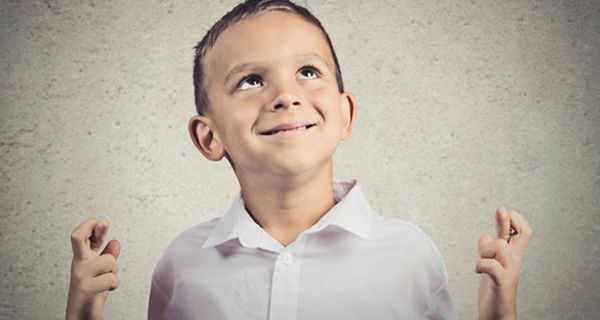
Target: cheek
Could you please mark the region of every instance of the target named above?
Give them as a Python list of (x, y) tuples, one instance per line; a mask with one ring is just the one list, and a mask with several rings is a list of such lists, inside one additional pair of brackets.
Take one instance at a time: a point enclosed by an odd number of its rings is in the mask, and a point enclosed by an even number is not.
[(227, 124), (227, 130), (234, 134), (252, 130), (258, 117), (261, 107), (261, 102), (256, 99), (249, 99), (251, 100), (237, 101), (231, 101), (224, 113), (223, 116), (226, 120)]
[(216, 128), (224, 146), (228, 153), (234, 153), (239, 149), (243, 149), (247, 147), (248, 139), (251, 135), (254, 128), (254, 124), (256, 117), (246, 105), (236, 105), (230, 104), (226, 106), (221, 104), (221, 109), (219, 111), (217, 127)]
[(316, 92), (312, 97), (311, 102), (317, 109), (321, 114), (325, 121), (330, 123), (330, 127), (332, 127), (331, 124), (337, 124), (341, 125), (341, 114), (340, 110), (341, 100), (341, 95), (336, 91), (329, 90), (320, 90)]

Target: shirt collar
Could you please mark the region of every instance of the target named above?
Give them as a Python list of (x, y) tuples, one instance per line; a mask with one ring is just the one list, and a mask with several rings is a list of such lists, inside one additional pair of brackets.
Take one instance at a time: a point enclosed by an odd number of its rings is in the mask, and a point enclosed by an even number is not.
[[(302, 233), (313, 233), (318, 232), (331, 225), (339, 227), (367, 241), (371, 229), (372, 221), (377, 215), (370, 207), (363, 194), (360, 185), (354, 180), (334, 182), (333, 192), (337, 203), (314, 225)], [(255, 222), (245, 208), (241, 194), (238, 193), (224, 217), (220, 219), (210, 235), (202, 247), (204, 248), (218, 245), (233, 239), (238, 238), (242, 246), (249, 248), (262, 248), (273, 251), (279, 251), (283, 248), (281, 244), (273, 238)]]

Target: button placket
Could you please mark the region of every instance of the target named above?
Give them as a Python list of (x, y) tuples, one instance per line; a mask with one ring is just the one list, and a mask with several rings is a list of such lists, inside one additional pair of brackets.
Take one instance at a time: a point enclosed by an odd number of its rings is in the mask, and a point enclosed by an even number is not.
[(295, 320), (297, 316), (301, 272), (302, 258), (305, 243), (305, 239), (302, 237), (293, 245), (281, 251), (276, 259), (273, 274), (270, 301), (269, 320)]
[(288, 252), (286, 252), (282, 254), (282, 262), (286, 265), (288, 265), (292, 263), (293, 262), (292, 255)]

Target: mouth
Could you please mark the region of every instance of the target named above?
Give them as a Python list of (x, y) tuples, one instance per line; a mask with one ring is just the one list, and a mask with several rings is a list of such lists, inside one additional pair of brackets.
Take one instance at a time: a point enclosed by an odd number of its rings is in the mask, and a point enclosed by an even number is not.
[(275, 135), (279, 133), (294, 131), (305, 130), (315, 126), (316, 124), (312, 123), (314, 124), (293, 125), (281, 125), (266, 131), (261, 132), (258, 134), (263, 135)]

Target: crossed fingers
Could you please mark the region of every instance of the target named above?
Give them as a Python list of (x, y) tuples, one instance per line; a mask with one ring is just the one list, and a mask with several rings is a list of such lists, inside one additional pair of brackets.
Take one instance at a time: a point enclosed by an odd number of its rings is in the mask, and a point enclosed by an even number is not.
[(517, 211), (511, 210), (508, 213), (503, 207), (499, 207), (496, 211), (496, 227), (497, 239), (493, 240), (491, 236), (487, 235), (482, 236), (479, 241), (478, 246), (481, 259), (477, 263), (476, 272), (488, 274), (496, 285), (501, 286), (517, 280), (520, 266), (520, 260), (532, 235), (532, 229), (521, 215)]

